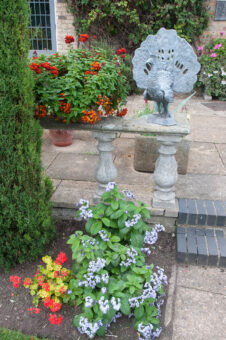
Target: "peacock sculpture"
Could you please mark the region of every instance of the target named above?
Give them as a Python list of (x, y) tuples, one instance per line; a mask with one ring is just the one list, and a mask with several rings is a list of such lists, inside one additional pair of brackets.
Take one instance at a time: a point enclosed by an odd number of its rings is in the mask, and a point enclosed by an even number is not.
[(149, 115), (148, 118), (148, 122), (163, 125), (177, 125), (172, 112), (171, 114), (169, 111), (169, 103), (172, 103), (174, 98), (174, 92), (181, 93), (187, 93), (192, 91), (193, 86), (197, 79), (197, 74), (200, 69), (200, 65), (192, 48), (186, 40), (177, 36), (176, 30), (166, 30), (165, 28), (161, 28), (156, 35), (149, 35), (146, 39), (136, 51), (132, 61), (133, 65), (133, 76), (136, 83), (139, 88), (144, 89), (144, 96), (145, 100), (154, 100), (159, 114)]

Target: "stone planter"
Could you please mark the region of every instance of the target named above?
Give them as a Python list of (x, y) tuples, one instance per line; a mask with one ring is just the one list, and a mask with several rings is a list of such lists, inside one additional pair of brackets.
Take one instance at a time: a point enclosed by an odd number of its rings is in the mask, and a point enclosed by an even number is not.
[[(160, 144), (154, 136), (136, 136), (135, 142), (134, 157), (134, 170), (142, 172), (148, 172), (152, 173), (155, 169), (155, 163), (159, 155), (158, 152)], [(188, 158), (190, 146), (190, 142), (182, 139), (181, 143), (178, 145), (177, 152), (175, 156), (178, 166), (178, 174), (187, 174)]]
[(73, 143), (73, 139), (74, 131), (72, 130), (49, 130), (50, 137), (54, 145), (57, 146), (63, 147), (71, 145)]

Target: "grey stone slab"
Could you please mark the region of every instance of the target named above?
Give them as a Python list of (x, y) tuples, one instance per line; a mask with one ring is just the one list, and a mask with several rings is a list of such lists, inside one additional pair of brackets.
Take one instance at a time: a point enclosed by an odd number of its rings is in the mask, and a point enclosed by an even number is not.
[(207, 225), (211, 226), (215, 226), (216, 224), (216, 211), (215, 207), (213, 203), (214, 202), (210, 200), (206, 200), (203, 202), (205, 202), (207, 213)]
[(218, 115), (205, 115), (205, 110), (203, 110), (203, 115), (202, 115), (197, 112), (197, 114), (191, 115), (191, 121), (190, 119), (191, 129), (190, 140), (193, 141), (199, 142), (218, 143), (226, 143), (226, 134), (224, 133), (220, 133), (220, 131), (226, 131), (226, 118), (225, 113), (222, 117)]
[(226, 311), (226, 297), (224, 296), (204, 291), (192, 289), (188, 289), (184, 287), (178, 287), (177, 289), (175, 305), (175, 309), (172, 340), (191, 340), (189, 339), (202, 340), (212, 339), (221, 340), (225, 340), (226, 318), (225, 309)]
[(200, 225), (204, 225), (206, 224), (207, 214), (206, 208), (204, 202), (200, 200), (196, 200), (196, 204), (198, 213), (197, 219), (198, 218), (197, 224)]
[(187, 223), (191, 225), (193, 225), (197, 224), (197, 212), (196, 201), (194, 200), (189, 199), (187, 200), (188, 212), (188, 221)]
[(61, 182), (61, 180), (52, 179), (53, 186), (54, 190), (55, 191), (60, 184)]
[(206, 236), (209, 237), (214, 237), (214, 230), (212, 229), (206, 229), (205, 232)]
[(68, 153), (59, 153), (51, 165), (47, 170), (47, 174), (52, 178), (59, 179), (71, 180), (82, 181), (95, 181), (94, 174), (98, 159), (98, 156), (94, 155), (82, 155), (66, 152)]
[(45, 169), (47, 169), (51, 164), (58, 154), (58, 152), (56, 151), (47, 152), (45, 151), (46, 152), (42, 152), (41, 157), (42, 164)]
[(183, 198), (179, 198), (178, 202), (179, 204), (179, 208), (178, 223), (182, 224), (186, 224), (187, 222), (188, 215), (187, 200)]
[(189, 199), (197, 199), (206, 200), (204, 199), (211, 200), (215, 200), (226, 201), (226, 176), (219, 175), (191, 174), (185, 175), (179, 175), (178, 180), (175, 186), (176, 190), (176, 195), (178, 198), (185, 197)]
[(215, 144), (215, 146), (218, 151), (224, 165), (226, 168), (226, 144)]
[(177, 269), (177, 287), (182, 286), (194, 290), (206, 291), (218, 294), (225, 295), (226, 297), (226, 276), (224, 271), (217, 267), (206, 267), (194, 266), (190, 265), (189, 267), (179, 265)]
[(216, 209), (217, 216), (216, 225), (219, 226), (223, 226), (225, 225), (226, 217), (226, 213), (224, 207), (224, 203), (219, 201), (215, 201), (213, 202)]
[(218, 174), (225, 175), (226, 173), (225, 167), (220, 157), (218, 152), (215, 147), (216, 146), (212, 143), (200, 142), (191, 142), (189, 155), (188, 166), (188, 173), (211, 174)]
[(75, 205), (78, 203), (81, 198), (84, 199), (88, 200), (92, 203), (93, 196), (97, 188), (97, 184), (94, 182), (70, 181), (61, 181), (60, 185), (57, 188), (52, 197), (52, 201), (55, 208), (62, 208), (71, 209), (69, 208), (75, 209)]
[(205, 236), (205, 229), (201, 229), (197, 228), (196, 231), (196, 235), (199, 236)]
[(177, 234), (186, 234), (186, 228), (178, 226), (177, 225), (176, 232), (177, 230)]

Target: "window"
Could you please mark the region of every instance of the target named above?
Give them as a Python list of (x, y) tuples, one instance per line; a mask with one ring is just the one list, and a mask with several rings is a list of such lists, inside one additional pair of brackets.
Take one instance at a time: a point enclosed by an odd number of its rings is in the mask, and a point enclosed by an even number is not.
[(56, 38), (55, 21), (54, 4), (54, 0), (29, 0), (30, 8), (30, 23), (29, 27), (30, 31), (31, 47), (30, 55), (32, 55), (35, 50), (38, 54), (45, 53), (49, 54), (56, 52)]

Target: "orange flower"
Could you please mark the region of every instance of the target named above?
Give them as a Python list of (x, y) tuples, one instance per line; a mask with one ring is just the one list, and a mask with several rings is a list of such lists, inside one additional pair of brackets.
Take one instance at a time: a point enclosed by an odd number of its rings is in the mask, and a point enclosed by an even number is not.
[(89, 36), (88, 34), (80, 34), (79, 41), (84, 43), (85, 42), (88, 40)]
[(101, 67), (99, 62), (94, 61), (91, 65), (91, 67), (94, 71), (95, 70), (99, 71)]
[(126, 109), (125, 107), (123, 110), (117, 113), (117, 116), (121, 117), (126, 115), (128, 111), (127, 107)]

